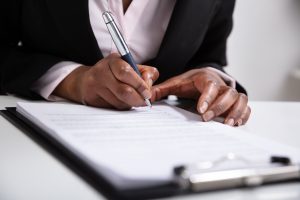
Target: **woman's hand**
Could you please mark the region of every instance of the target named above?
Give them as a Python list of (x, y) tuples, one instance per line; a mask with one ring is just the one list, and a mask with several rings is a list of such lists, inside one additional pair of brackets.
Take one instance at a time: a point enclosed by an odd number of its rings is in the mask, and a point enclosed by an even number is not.
[(134, 106), (145, 106), (144, 98), (151, 98), (151, 89), (152, 85), (157, 79), (159, 75), (157, 69), (152, 67), (139, 65), (139, 69), (142, 75), (142, 78), (133, 70), (129, 64), (122, 60), (118, 54), (112, 54), (101, 60), (92, 67), (82, 66), (72, 72), (58, 85), (54, 92), (54, 95), (62, 97), (66, 99), (96, 107), (111, 108), (116, 108), (122, 110), (129, 109)]
[(169, 95), (175, 95), (179, 97), (196, 99), (198, 101), (197, 105), (197, 109), (204, 121), (209, 121), (217, 117), (221, 116), (225, 117), (224, 123), (231, 126), (239, 126), (244, 124), (248, 121), (251, 111), (250, 107), (248, 105), (248, 99), (246, 95), (242, 93), (238, 93), (236, 89), (226, 85), (222, 78), (216, 73), (205, 68), (203, 69), (197, 69), (191, 70), (181, 75), (172, 78), (158, 85), (154, 86), (152, 91), (153, 95), (151, 100), (154, 101), (158, 100)]

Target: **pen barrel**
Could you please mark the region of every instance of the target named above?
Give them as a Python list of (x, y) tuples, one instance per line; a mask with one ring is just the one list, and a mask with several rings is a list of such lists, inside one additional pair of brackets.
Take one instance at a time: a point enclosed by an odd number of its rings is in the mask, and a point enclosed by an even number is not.
[(140, 77), (142, 77), (142, 76), (139, 70), (137, 65), (134, 60), (131, 54), (132, 53), (128, 53), (124, 55), (121, 57), (121, 58), (129, 64)]
[(122, 59), (128, 63), (141, 78), (141, 74), (134, 60), (124, 39), (112, 16), (110, 12), (104, 12), (103, 15), (104, 22), (106, 23), (108, 30), (120, 54)]

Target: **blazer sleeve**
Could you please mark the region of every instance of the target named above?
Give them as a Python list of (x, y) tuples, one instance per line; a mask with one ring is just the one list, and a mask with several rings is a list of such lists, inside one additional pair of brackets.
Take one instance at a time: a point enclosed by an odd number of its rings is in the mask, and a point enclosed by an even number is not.
[[(204, 40), (201, 46), (196, 53), (189, 62), (187, 66), (187, 70), (195, 68), (200, 68), (209, 66), (225, 72), (223, 67), (227, 65), (227, 58), (226, 54), (227, 44), (227, 40), (232, 30), (233, 26), (233, 13), (235, 4), (235, 0), (219, 0), (214, 14), (204, 38)], [(238, 82), (236, 88), (239, 92), (246, 93), (246, 91)]]
[(22, 42), (21, 25), (22, 27), (22, 0), (9, 0), (1, 3), (0, 12), (0, 87), (0, 93), (5, 94), (9, 93), (18, 95), (29, 98), (40, 98), (30, 90), (32, 84), (50, 68), (57, 63), (64, 60), (63, 59), (49, 54), (46, 52), (35, 52), (29, 48), (25, 48)]
[(223, 66), (227, 65), (226, 53), (227, 39), (231, 32), (233, 25), (233, 21), (232, 17), (235, 3), (235, 0), (219, 0), (209, 25), (202, 44), (196, 53), (192, 58), (188, 64), (188, 68), (194, 68), (199, 67), (210, 66), (218, 69), (224, 72)]

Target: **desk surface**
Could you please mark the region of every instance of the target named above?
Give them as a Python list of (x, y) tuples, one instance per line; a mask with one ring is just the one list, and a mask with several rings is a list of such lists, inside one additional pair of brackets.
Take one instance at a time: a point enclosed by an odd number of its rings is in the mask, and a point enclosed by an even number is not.
[[(24, 134), (12, 125), (2, 117), (0, 117), (0, 200), (16, 200), (23, 199), (38, 200), (67, 199), (78, 200), (76, 199), (95, 200), (104, 199), (101, 195), (76, 175)], [(250, 102), (252, 109), (252, 116), (247, 125), (240, 128), (258, 135), (285, 143), (292, 146), (300, 147), (300, 133), (299, 129), (300, 117), (300, 102)], [(229, 199), (264, 200), (268, 199), (277, 200), (300, 200), (300, 183), (290, 183), (288, 184), (279, 184), (271, 186), (266, 186), (254, 189), (238, 189), (226, 191), (215, 192), (189, 196), (182, 198), (175, 197), (169, 199), (224, 199)], [(14, 97), (0, 96), (0, 109), (11, 106), (15, 106), (18, 99)]]

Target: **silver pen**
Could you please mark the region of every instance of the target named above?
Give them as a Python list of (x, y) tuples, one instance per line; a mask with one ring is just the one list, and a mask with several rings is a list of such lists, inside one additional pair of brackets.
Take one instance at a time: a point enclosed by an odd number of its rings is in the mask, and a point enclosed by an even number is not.
[[(132, 56), (126, 43), (113, 18), (110, 12), (106, 11), (107, 12), (104, 12), (102, 16), (110, 34), (114, 43), (120, 54), (122, 59), (128, 63), (141, 78), (142, 76)], [(152, 107), (150, 100), (146, 98), (145, 101), (146, 105), (150, 107)]]

